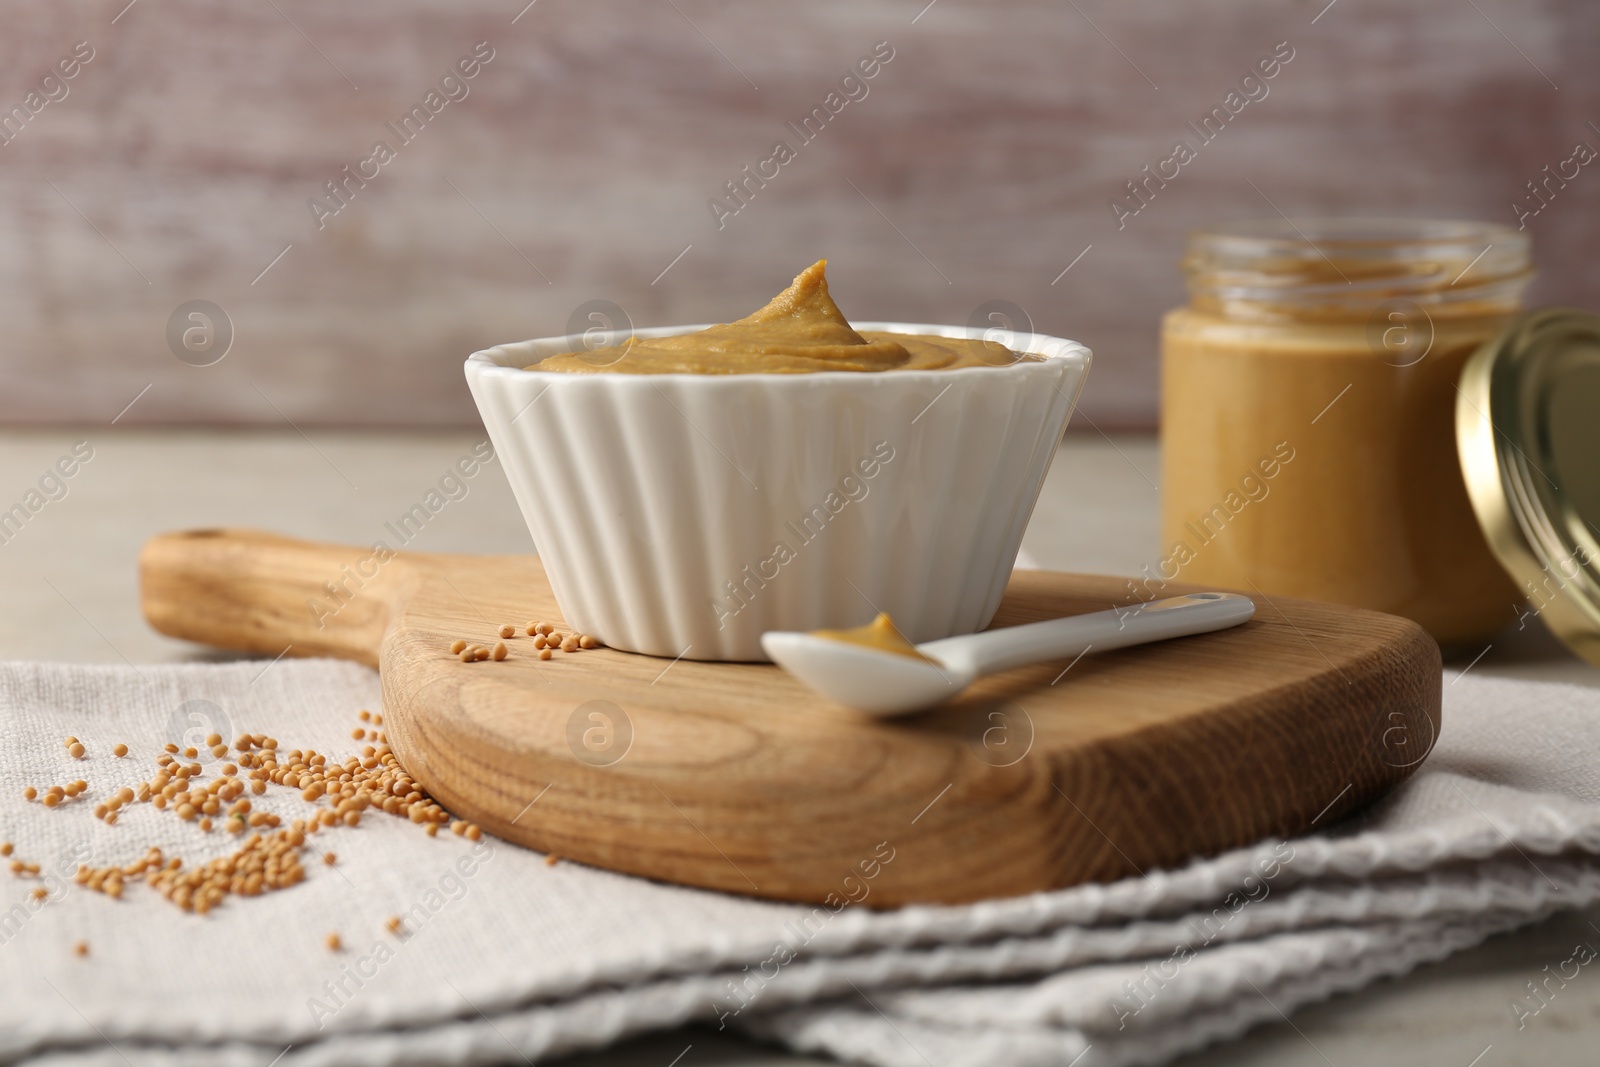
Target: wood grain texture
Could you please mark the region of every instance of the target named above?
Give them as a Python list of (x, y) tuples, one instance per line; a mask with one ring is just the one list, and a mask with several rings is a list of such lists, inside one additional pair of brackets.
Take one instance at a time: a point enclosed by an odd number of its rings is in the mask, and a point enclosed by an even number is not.
[[(1186, 231), (1223, 218), (1321, 212), (1512, 218), (1511, 202), (1582, 139), (1595, 145), (1600, 9), (1581, 0), (1377, 2), (1319, 0), (1210, 0), (1201, 4), (943, 0), (922, 13), (922, 0), (647, 4), (623, 5), (544, 0), (518, 17), (517, 0), (243, 4), (77, 0), (49, 5), (0, 0), (0, 106), (9, 109), (80, 39), (97, 57), (0, 152), (0, 420), (107, 422), (150, 385), (121, 423), (471, 424), (475, 419), (459, 366), (467, 352), (497, 342), (561, 333), (584, 301), (613, 300), (640, 326), (729, 319), (757, 307), (805, 264), (826, 255), (841, 304), (855, 318), (964, 323), (985, 300), (1020, 304), (1040, 330), (1085, 341), (1098, 356), (1082, 409), (1101, 426), (1154, 424), (1157, 315), (1184, 299), (1176, 265)], [(1600, 179), (1584, 170), (1532, 224), (1542, 276), (1536, 300), (1586, 304), (1600, 278)], [(1146, 209), (1119, 230), (1107, 206), (1279, 41), (1291, 42), (1296, 58)], [(306, 202), (353, 164), (479, 40), (496, 50), (491, 64), (320, 230)], [(780, 140), (878, 40), (891, 42), (896, 58), (721, 230), (705, 203)], [(167, 317), (191, 298), (220, 304), (237, 333), (232, 352), (214, 367), (187, 367), (167, 350)]]
[[(294, 542), (248, 531), (205, 531), (153, 539), (141, 558), (145, 616), (162, 632), (220, 646), (276, 654), (334, 654), (380, 665), (389, 738), (406, 768), (451, 810), (516, 843), (646, 877), (780, 899), (815, 901), (846, 892), (851, 870), (892, 848), (873, 884), (872, 903), (959, 902), (1113, 879), (1338, 820), (1403, 781), (1438, 734), (1441, 684), (1437, 646), (1412, 622), (1371, 612), (1285, 600), (1262, 603), (1255, 620), (1232, 630), (1150, 646), (1009, 672), (983, 681), (950, 706), (897, 721), (874, 721), (822, 701), (773, 666), (675, 662), (600, 649), (538, 662), (524, 637), (504, 663), (463, 664), (446, 650), (451, 639), (488, 640), (499, 623), (560, 616), (536, 558), (400, 555), (321, 627), (306, 602), (366, 550)], [(1121, 579), (1018, 571), (996, 620), (998, 627), (1131, 602)], [(612, 718), (612, 746), (582, 744), (596, 707)], [(632, 742), (616, 756), (624, 723)]]

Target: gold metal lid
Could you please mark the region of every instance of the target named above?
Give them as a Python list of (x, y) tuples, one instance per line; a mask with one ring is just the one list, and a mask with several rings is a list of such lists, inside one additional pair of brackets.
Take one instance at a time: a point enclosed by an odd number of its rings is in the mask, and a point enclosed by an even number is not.
[(1456, 430), (1460, 462), (1471, 501), (1491, 549), (1528, 597), (1524, 616), (1536, 615), (1577, 654), (1600, 666), (1600, 317), (1573, 309), (1547, 308), (1519, 315), (1499, 337), (1481, 347), (1464, 367), (1458, 388)]

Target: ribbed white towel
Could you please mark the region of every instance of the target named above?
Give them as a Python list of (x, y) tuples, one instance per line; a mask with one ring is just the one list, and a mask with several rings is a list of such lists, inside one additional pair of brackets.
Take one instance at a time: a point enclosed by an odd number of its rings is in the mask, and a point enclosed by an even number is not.
[[(288, 747), (353, 755), (357, 709), (378, 707), (377, 676), (347, 663), (286, 661), (140, 668), (0, 663), (0, 839), (43, 869), (43, 881), (0, 873), (0, 1062), (387, 1065), (535, 1060), (694, 1020), (740, 1028), (794, 1046), (884, 1067), (1156, 1064), (1317, 1000), (1440, 957), (1556, 910), (1600, 900), (1600, 689), (1449, 676), (1442, 737), (1416, 776), (1373, 812), (1314, 836), (1271, 842), (1144, 877), (962, 907), (823, 911), (658, 884), (542, 857), (505, 843), (425, 836), (409, 822), (381, 816), (312, 838), (304, 883), (254, 899), (231, 898), (205, 917), (184, 913), (136, 881), (118, 902), (72, 883), (77, 864), (129, 863), (152, 843), (192, 864), (232, 851), (238, 840), (137, 803), (110, 826), (93, 817), (93, 799), (151, 776), (161, 744), (182, 734), (268, 732)], [(22, 799), (23, 787), (89, 780), (92, 796), (50, 809)], [(256, 805), (290, 820), (309, 810), (294, 791), (275, 786)], [(69, 733), (88, 744), (87, 758), (75, 761), (62, 744)], [(407, 916), (406, 937), (385, 930), (389, 915)], [(338, 853), (333, 867), (314, 861), (323, 848)]]

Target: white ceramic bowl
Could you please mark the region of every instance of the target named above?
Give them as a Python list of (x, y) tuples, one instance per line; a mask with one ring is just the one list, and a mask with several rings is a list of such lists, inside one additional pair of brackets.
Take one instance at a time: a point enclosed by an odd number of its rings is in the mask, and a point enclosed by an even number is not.
[[(617, 649), (668, 657), (732, 661), (763, 661), (762, 632), (860, 625), (886, 610), (914, 643), (975, 631), (987, 626), (998, 606), (1049, 464), (1087, 375), (1092, 354), (1076, 342), (1033, 333), (1003, 338), (977, 329), (907, 323), (855, 323), (856, 329), (998, 339), (1044, 360), (960, 370), (727, 375), (564, 374), (521, 369), (548, 355), (575, 350), (565, 335), (498, 346), (472, 355), (465, 366), (469, 386), (533, 537), (566, 623)], [(698, 331), (695, 325), (634, 331), (642, 339)]]

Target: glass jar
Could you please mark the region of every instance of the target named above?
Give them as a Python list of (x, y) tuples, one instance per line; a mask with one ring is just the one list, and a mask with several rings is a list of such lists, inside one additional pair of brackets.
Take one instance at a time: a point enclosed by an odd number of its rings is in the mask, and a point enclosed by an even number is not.
[(1184, 263), (1191, 303), (1164, 316), (1162, 337), (1163, 551), (1157, 578), (1361, 606), (1412, 618), (1447, 646), (1483, 640), (1514, 619), (1522, 595), (1491, 554), (1471, 508), (1457, 458), (1455, 431), (1456, 382), (1466, 358), (1508, 324), (1532, 275), (1527, 235), (1499, 224), (1402, 220), (1275, 220), (1220, 227), (1192, 235)]

